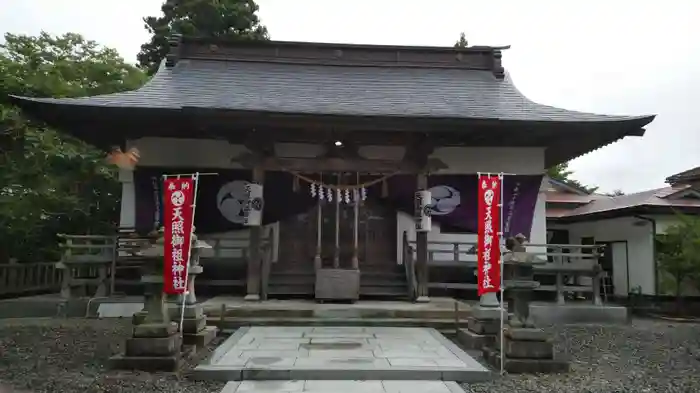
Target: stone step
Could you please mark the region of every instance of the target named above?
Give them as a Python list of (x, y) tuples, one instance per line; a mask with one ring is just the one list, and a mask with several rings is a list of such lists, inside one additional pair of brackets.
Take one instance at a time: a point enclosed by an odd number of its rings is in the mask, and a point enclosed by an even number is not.
[(285, 283), (283, 284), (270, 284), (268, 291), (268, 295), (307, 295), (312, 296), (314, 293), (314, 284), (289, 284)]
[[(361, 307), (354, 305), (328, 303), (314, 307), (286, 307), (282, 306), (258, 307), (249, 307), (245, 305), (238, 307), (227, 307), (224, 316), (234, 318), (269, 318), (274, 319), (297, 318), (330, 318), (335, 319), (339, 318), (382, 319), (433, 319), (454, 321), (455, 313), (453, 309), (415, 308), (389, 308), (381, 304), (374, 306), (369, 305)], [(217, 318), (221, 317), (221, 309), (217, 307), (205, 307), (205, 312), (208, 317)], [(459, 309), (459, 319), (466, 325), (472, 313), (472, 309)]]
[(407, 289), (405, 285), (401, 286), (361, 286), (360, 291), (360, 296), (392, 297), (395, 298), (403, 298), (407, 297)]
[[(454, 319), (401, 318), (332, 318), (318, 317), (296, 318), (252, 317), (226, 317), (222, 323), (221, 318), (215, 317), (209, 317), (207, 321), (209, 325), (216, 326), (229, 333), (233, 332), (237, 328), (248, 326), (327, 326), (331, 327), (340, 326), (345, 326), (360, 327), (364, 326), (383, 327), (427, 327), (452, 333), (456, 332)], [(466, 328), (467, 324), (466, 320), (460, 320), (459, 324), (459, 328)]]
[(369, 279), (361, 278), (360, 284), (361, 286), (374, 287), (380, 286), (389, 287), (401, 287), (406, 288), (407, 283), (405, 281), (389, 279), (373, 278)]
[(248, 380), (246, 381), (231, 381), (226, 384), (221, 393), (249, 393), (254, 392), (277, 393), (367, 393), (464, 393), (463, 389), (455, 381), (446, 381), (384, 380), (365, 381), (351, 380), (346, 381), (340, 380), (322, 380), (266, 381)]
[[(252, 326), (240, 328), (215, 350), (209, 359), (192, 370), (191, 377), (196, 380), (242, 381), (253, 380), (273, 380), (283, 384), (287, 381), (302, 380), (333, 381), (337, 380), (356, 381), (407, 380), (473, 382), (479, 382), (491, 379), (493, 374), (475, 359), (434, 329), (421, 328), (373, 327), (354, 327), (350, 326), (320, 327), (301, 325), (295, 327), (277, 326)], [(318, 392), (336, 392), (344, 390), (314, 390)], [(373, 391), (368, 387), (364, 392)], [(262, 392), (266, 390), (252, 390)]]

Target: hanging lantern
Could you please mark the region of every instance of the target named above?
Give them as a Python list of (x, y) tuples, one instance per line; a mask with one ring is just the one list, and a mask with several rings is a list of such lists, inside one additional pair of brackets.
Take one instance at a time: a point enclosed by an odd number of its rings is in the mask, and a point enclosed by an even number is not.
[(362, 201), (365, 201), (367, 198), (367, 190), (364, 186), (361, 190), (361, 197)]
[(312, 198), (315, 198), (317, 196), (316, 185), (315, 183), (310, 183), (310, 193)]
[(430, 214), (431, 192), (427, 190), (420, 190), (415, 193), (415, 210), (414, 215), (416, 232), (431, 232), (431, 218)]
[(326, 188), (326, 195), (328, 203), (333, 201), (333, 190), (329, 188)]
[(350, 202), (350, 191), (349, 189), (345, 189), (344, 192), (344, 200), (346, 204), (349, 204)]

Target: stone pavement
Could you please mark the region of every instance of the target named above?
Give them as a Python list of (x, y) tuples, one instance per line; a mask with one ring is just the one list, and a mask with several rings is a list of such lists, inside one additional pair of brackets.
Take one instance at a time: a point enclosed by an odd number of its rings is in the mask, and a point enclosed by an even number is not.
[(491, 373), (474, 359), (434, 329), (421, 328), (369, 327), (246, 327), (238, 330), (215, 351), (208, 362), (195, 368), (194, 377), (198, 379), (212, 379), (228, 381), (269, 380), (281, 381), (322, 380), (369, 381), (378, 382), (384, 380), (409, 380), (474, 382), (490, 379)]
[(436, 381), (336, 381), (318, 380), (298, 381), (253, 381), (229, 382), (220, 393), (342, 393), (465, 393), (456, 382)]

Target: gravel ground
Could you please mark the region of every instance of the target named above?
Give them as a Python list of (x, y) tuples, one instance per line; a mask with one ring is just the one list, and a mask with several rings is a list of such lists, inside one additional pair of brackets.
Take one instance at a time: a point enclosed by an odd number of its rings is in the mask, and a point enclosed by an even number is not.
[(550, 327), (556, 338), (557, 352), (570, 354), (572, 372), (559, 375), (512, 375), (487, 383), (464, 386), (467, 393), (522, 393), (529, 392), (548, 393), (552, 392), (571, 393), (649, 393), (700, 392), (700, 324), (688, 324), (647, 320), (635, 320), (630, 326), (587, 326)]
[[(583, 326), (547, 329), (555, 334), (558, 353), (569, 353), (572, 359), (572, 373), (557, 375), (511, 375), (488, 383), (464, 385), (466, 393), (619, 393), (625, 392), (644, 393), (700, 392), (700, 324), (688, 324), (643, 320), (636, 320), (631, 326)], [(36, 319), (0, 320), (0, 383), (31, 392), (89, 393), (93, 392), (146, 393), (157, 392), (180, 393), (219, 393), (224, 383), (210, 382), (206, 383), (190, 381), (180, 374), (124, 372), (112, 371), (107, 368), (107, 359), (119, 350), (130, 333), (129, 320)]]
[(160, 392), (177, 393), (202, 393), (219, 392), (225, 384), (217, 382), (194, 382), (181, 375), (170, 373), (146, 373), (113, 371), (108, 369), (107, 361), (109, 357), (120, 351), (130, 333), (130, 320), (35, 319), (0, 320), (0, 383), (14, 388), (33, 392), (70, 393), (76, 392), (85, 393), (97, 392), (142, 393)]

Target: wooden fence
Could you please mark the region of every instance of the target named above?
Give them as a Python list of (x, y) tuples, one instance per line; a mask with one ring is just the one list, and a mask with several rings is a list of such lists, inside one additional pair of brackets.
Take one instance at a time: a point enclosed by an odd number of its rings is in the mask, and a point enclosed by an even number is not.
[[(537, 258), (548, 261), (535, 267), (535, 275), (541, 277), (552, 277), (551, 283), (543, 283), (535, 291), (555, 293), (557, 304), (565, 304), (566, 294), (578, 294), (589, 293), (593, 303), (597, 305), (602, 304), (601, 291), (607, 296), (601, 281), (607, 275), (600, 267), (598, 259), (603, 249), (602, 245), (558, 244), (527, 244), (527, 250)], [(470, 242), (440, 241), (428, 241), (428, 263), (431, 274), (428, 289), (448, 289), (477, 291), (476, 277), (477, 258), (476, 251), (476, 243)], [(415, 290), (416, 241), (408, 239), (405, 233), (403, 259), (409, 280), (408, 285), (409, 297)], [(435, 273), (442, 268), (459, 269), (457, 276), (451, 271), (450, 280)]]
[(0, 297), (14, 297), (32, 294), (57, 292), (60, 288), (61, 280), (62, 276), (61, 271), (57, 269), (55, 262), (25, 263), (16, 263), (0, 264)]

